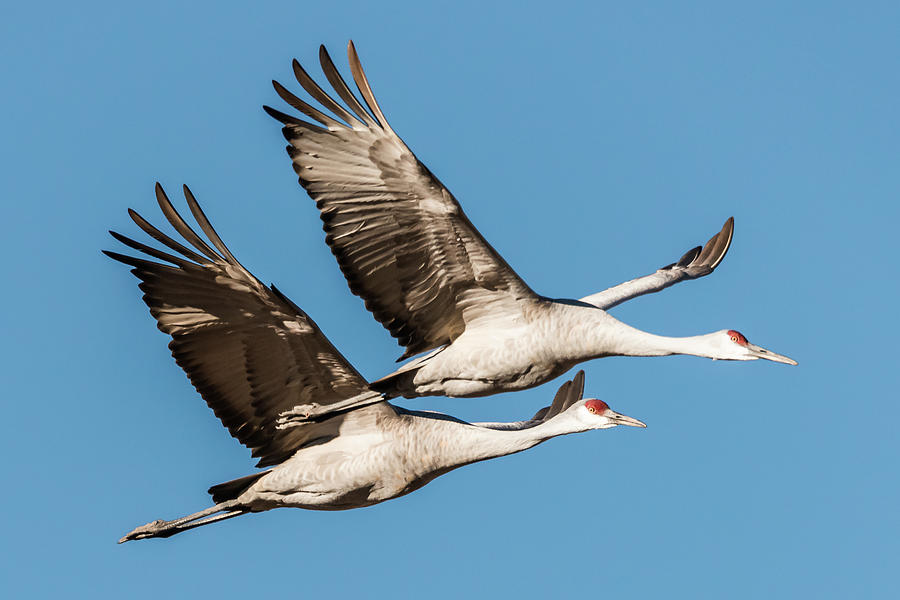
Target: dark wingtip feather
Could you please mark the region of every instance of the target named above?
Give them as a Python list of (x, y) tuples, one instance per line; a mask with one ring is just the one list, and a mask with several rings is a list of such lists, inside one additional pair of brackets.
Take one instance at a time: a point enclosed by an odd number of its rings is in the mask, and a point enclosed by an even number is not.
[(684, 254), (673, 266), (686, 266), (690, 264), (700, 253), (702, 249), (701, 245), (693, 248)]
[[(112, 237), (121, 243), (131, 248), (154, 258), (165, 261), (184, 269), (190, 268), (193, 264), (181, 258), (154, 248), (113, 231), (109, 231)], [(169, 246), (178, 251), (180, 247), (176, 246)], [(192, 255), (185, 254), (190, 259)]]
[(308, 117), (320, 123), (328, 128), (339, 128), (345, 125), (330, 117), (301, 99), (289, 91), (277, 81), (273, 81), (273, 85), (276, 92), (287, 104), (298, 110)]
[(572, 380), (573, 384), (573, 388), (578, 389), (576, 401), (583, 398), (585, 382), (585, 373), (583, 369), (578, 371), (578, 372)]
[(113, 230), (108, 230), (108, 232), (113, 238), (122, 243), (128, 245), (128, 241), (129, 242), (133, 241), (131, 239)]
[(531, 419), (531, 421), (543, 421), (546, 416), (549, 412), (552, 406), (547, 406), (538, 410), (535, 414)]
[(277, 110), (267, 105), (263, 105), (264, 111), (272, 117), (282, 123), (296, 125), (303, 124), (304, 122), (294, 117)]
[(377, 126), (377, 122), (361, 104), (347, 85), (328, 53), (322, 45), (320, 52), (320, 65), (326, 77), (334, 90), (352, 112), (355, 117), (354, 120), (367, 127)]
[(725, 221), (721, 230), (714, 235), (706, 244), (696, 260), (698, 265), (707, 267), (711, 271), (715, 269), (721, 262), (729, 249), (733, 236), (733, 217)]
[(726, 232), (727, 234), (724, 247), (719, 258), (712, 267), (715, 268), (722, 260), (729, 249), (734, 236), (734, 217), (732, 216), (728, 218), (723, 226), (722, 232)]
[(101, 250), (102, 253), (108, 257), (116, 261), (137, 269), (144, 268), (150, 264), (149, 261), (145, 261), (131, 256), (108, 250)]
[(229, 262), (234, 265), (243, 268), (221, 239), (200, 206), (194, 195), (186, 184), (183, 184), (183, 194), (191, 212), (204, 233), (207, 237)]
[(287, 88), (275, 80), (272, 80), (272, 84), (274, 89), (279, 96), (283, 99), (287, 96), (293, 96), (293, 94), (288, 91)]
[(362, 67), (362, 65), (352, 40), (348, 43), (348, 59), (353, 77), (359, 91), (366, 105), (378, 124), (387, 132), (392, 135), (396, 135), (388, 123), (375, 97), (374, 93)]
[[(363, 124), (360, 120), (325, 92), (305, 70), (295, 58), (292, 65), (295, 77), (298, 82), (311, 96), (351, 127)], [(342, 81), (324, 47), (320, 45), (320, 64), (328, 79), (337, 93), (352, 107), (353, 101), (345, 97), (341, 90), (347, 86)], [(337, 121), (330, 126), (343, 125)], [(329, 122), (331, 118), (323, 115)]]
[(167, 204), (171, 205), (171, 204), (164, 189), (159, 182), (156, 182), (154, 188), (155, 195), (159, 205), (161, 207)]
[(165, 193), (161, 186), (157, 183), (157, 198), (158, 204), (163, 214), (175, 230), (187, 241), (195, 248), (214, 262), (218, 262), (222, 259), (188, 224), (178, 212)]
[(560, 413), (564, 409), (572, 383), (571, 381), (565, 381), (558, 389), (550, 405), (542, 416), (542, 418), (547, 419), (551, 418)]
[(729, 249), (733, 238), (734, 230), (734, 216), (727, 219), (719, 233), (714, 237), (715, 241), (714, 248), (712, 248), (708, 258), (712, 258), (710, 265), (710, 269), (715, 269), (723, 260)]
[(207, 264), (209, 260), (194, 252), (162, 232), (151, 224), (138, 213), (136, 211), (129, 209), (129, 215), (136, 224), (146, 233), (154, 239), (191, 260), (199, 264)]
[(151, 268), (159, 264), (153, 262), (108, 250), (101, 250), (105, 255), (114, 260), (136, 268)]
[(161, 184), (161, 183), (157, 181), (154, 186), (154, 192), (158, 203), (161, 207), (164, 203), (168, 203), (169, 201), (164, 189)]

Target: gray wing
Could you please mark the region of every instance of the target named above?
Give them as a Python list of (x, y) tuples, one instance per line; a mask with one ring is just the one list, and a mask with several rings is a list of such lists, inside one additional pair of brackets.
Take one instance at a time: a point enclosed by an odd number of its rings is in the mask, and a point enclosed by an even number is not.
[(237, 261), (217, 235), (187, 187), (183, 190), (193, 216), (215, 248), (206, 243), (179, 215), (157, 183), (156, 194), (162, 212), (191, 249), (168, 236), (130, 209), (129, 214), (143, 231), (178, 254), (169, 254), (110, 231), (114, 238), (161, 263), (104, 250), (109, 257), (132, 266), (152, 315), (157, 319), (159, 329), (173, 337), (169, 347), (177, 363), (228, 430), (259, 459), (258, 467), (281, 463), (307, 441), (321, 436), (318, 424), (279, 430), (276, 424), (279, 415), (297, 405), (313, 402), (320, 404), (339, 403), (368, 392), (367, 382), (323, 335), (313, 320), (275, 288), (265, 286)]
[(581, 301), (605, 310), (639, 296), (660, 291), (681, 281), (699, 278), (711, 274), (724, 258), (732, 242), (734, 219), (730, 217), (719, 232), (710, 239), (704, 247), (697, 247), (690, 250), (677, 262), (658, 269), (655, 273), (629, 281), (581, 299)]
[(319, 58), (326, 77), (349, 111), (322, 90), (295, 59), (293, 66), (297, 80), (310, 96), (338, 118), (328, 115), (293, 95), (277, 82), (272, 82), (281, 98), (320, 126), (264, 106), (266, 112), (284, 124), (283, 133), (290, 144), (287, 148), (299, 181), (319, 207), (327, 241), (353, 293), (364, 299), (367, 308), (407, 350), (401, 359), (447, 344), (460, 335), (467, 325), (476, 319), (518, 314), (517, 298), (538, 298), (472, 225), (453, 196), (391, 129), (376, 101), (351, 41), (347, 51), (353, 78), (370, 112), (355, 98), (322, 45)]
[(471, 423), (477, 426), (499, 430), (520, 430), (533, 427), (550, 419), (564, 411), (583, 398), (585, 376), (583, 370), (579, 370), (572, 380), (564, 382), (558, 390), (551, 405), (540, 409), (530, 420), (514, 422), (480, 423)]

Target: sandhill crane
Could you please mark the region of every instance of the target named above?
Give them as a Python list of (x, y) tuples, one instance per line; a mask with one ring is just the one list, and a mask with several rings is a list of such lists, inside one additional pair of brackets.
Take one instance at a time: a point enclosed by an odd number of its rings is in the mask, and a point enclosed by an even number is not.
[(767, 360), (796, 365), (796, 361), (749, 343), (738, 331), (726, 330), (685, 338), (660, 337), (633, 328), (611, 317), (606, 310), (626, 300), (711, 273), (725, 256), (733, 236), (732, 218), (704, 247), (691, 250), (676, 263), (645, 276), (578, 300), (556, 300), (539, 296), (524, 283), (473, 226), (454, 197), (393, 131), (376, 101), (351, 40), (348, 46), (350, 69), (368, 111), (351, 91), (322, 45), (319, 57), (326, 77), (349, 111), (319, 87), (295, 59), (292, 66), (297, 80), (310, 96), (338, 118), (332, 117), (273, 82), (280, 97), (316, 124), (264, 106), (269, 114), (284, 124), (283, 131), (299, 182), (317, 203), (328, 243), (353, 292), (406, 349), (400, 360), (432, 350), (371, 385), (388, 397), (434, 395), (472, 397), (532, 387), (556, 377), (581, 361), (613, 355), (646, 356), (685, 354), (724, 360)]
[[(236, 260), (213, 229), (189, 190), (184, 189), (189, 208), (214, 248), (205, 242), (175, 210), (159, 185), (156, 193), (164, 215), (192, 249), (164, 234), (133, 211), (128, 212), (141, 229), (176, 253), (172, 255), (111, 231), (115, 239), (163, 263), (107, 251), (106, 255), (131, 266), (160, 329), (171, 335), (170, 350), (203, 398), (233, 435), (259, 458), (258, 466), (272, 468), (209, 488), (214, 506), (179, 519), (151, 522), (128, 533), (119, 542), (169, 535), (243, 514), (281, 507), (339, 510), (368, 506), (410, 493), (450, 470), (479, 461), (519, 452), (556, 436), (623, 425), (645, 427), (640, 421), (614, 412), (601, 399), (583, 399), (583, 371), (561, 386), (552, 404), (527, 421), (508, 423), (468, 423), (443, 414), (404, 410), (385, 401), (323, 335), (311, 318), (273, 287), (265, 286)], [(291, 409), (312, 399), (325, 406), (354, 399), (355, 407), (316, 421), (291, 416)]]

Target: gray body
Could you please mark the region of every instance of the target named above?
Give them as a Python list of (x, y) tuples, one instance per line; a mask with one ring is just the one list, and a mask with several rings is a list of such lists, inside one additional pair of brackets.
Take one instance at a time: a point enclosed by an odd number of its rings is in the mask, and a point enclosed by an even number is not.
[(459, 467), (480, 461), (519, 452), (557, 435), (574, 432), (567, 421), (548, 425), (538, 420), (507, 431), (461, 421), (437, 413), (413, 412), (383, 402), (354, 410), (351, 419), (343, 419), (337, 436), (323, 443), (302, 448), (291, 458), (274, 468), (236, 498), (237, 503), (251, 511), (288, 507), (325, 510), (342, 510), (368, 506), (407, 494), (420, 488), (439, 476)]

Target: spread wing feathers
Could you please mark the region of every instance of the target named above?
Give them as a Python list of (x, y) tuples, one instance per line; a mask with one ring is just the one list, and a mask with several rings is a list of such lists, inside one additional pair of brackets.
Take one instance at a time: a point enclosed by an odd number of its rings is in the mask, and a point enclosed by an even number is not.
[(730, 246), (733, 236), (734, 220), (731, 216), (724, 224), (721, 230), (711, 238), (704, 247), (697, 247), (688, 251), (677, 262), (658, 269), (655, 273), (623, 283), (603, 291), (581, 299), (581, 301), (606, 310), (639, 296), (660, 291), (681, 281), (699, 278), (712, 273), (724, 258)]
[(573, 379), (562, 384), (558, 390), (551, 405), (539, 410), (531, 420), (540, 422), (548, 420), (559, 414), (583, 398), (585, 376), (583, 370), (579, 370)]
[(376, 100), (351, 41), (347, 50), (353, 78), (369, 110), (365, 109), (348, 87), (323, 46), (320, 50), (320, 62), (327, 79), (349, 111), (319, 87), (296, 60), (293, 64), (296, 79), (311, 97), (338, 118), (330, 117), (274, 82), (275, 91), (288, 103), (319, 126), (265, 106), (266, 112), (284, 124), (283, 134), (290, 143), (287, 149), (302, 186), (317, 203), (328, 243), (351, 289), (406, 350), (401, 359), (451, 342), (474, 320), (518, 314), (516, 298), (537, 297), (472, 225), (453, 196), (390, 128)]
[(579, 370), (573, 379), (562, 384), (558, 390), (551, 405), (540, 409), (530, 420), (517, 422), (481, 423), (473, 423), (473, 425), (500, 430), (518, 430), (530, 428), (547, 421), (564, 411), (583, 398), (585, 376), (583, 370)]
[(170, 254), (111, 231), (113, 238), (138, 251), (163, 263), (107, 251), (108, 256), (133, 267), (132, 271), (140, 280), (144, 299), (161, 330), (173, 337), (169, 346), (177, 363), (232, 435), (260, 458), (259, 467), (282, 462), (307, 441), (321, 436), (316, 424), (288, 429), (276, 429), (277, 415), (296, 406), (314, 401), (320, 404), (341, 402), (367, 391), (367, 382), (327, 340), (313, 321), (275, 288), (265, 286), (237, 261), (218, 236), (186, 186), (183, 190), (192, 214), (214, 248), (205, 242), (176, 211), (158, 183), (156, 193), (160, 208), (172, 226), (192, 249), (169, 237), (130, 209), (128, 214), (145, 233), (178, 254)]

